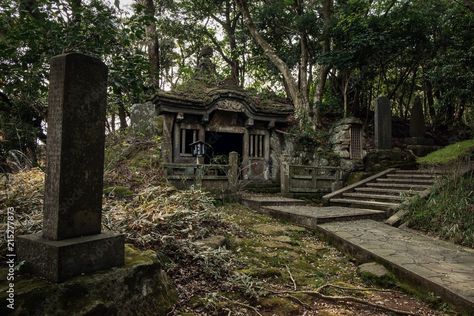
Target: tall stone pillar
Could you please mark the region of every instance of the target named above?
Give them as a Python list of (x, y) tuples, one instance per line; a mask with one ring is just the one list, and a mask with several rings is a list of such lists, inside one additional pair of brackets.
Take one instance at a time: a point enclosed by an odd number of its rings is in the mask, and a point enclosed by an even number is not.
[(43, 234), (22, 235), (17, 238), (17, 253), (20, 260), (25, 260), (34, 272), (52, 281), (59, 282), (76, 275), (122, 265), (124, 261), (124, 239), (122, 235), (108, 232), (101, 233), (101, 221), (103, 186), (106, 99), (107, 81), (107, 67), (98, 59), (78, 53), (70, 53), (51, 58), (50, 76), (49, 81), (47, 159), (43, 216)]
[(377, 149), (392, 149), (392, 128), (391, 109), (390, 100), (384, 96), (380, 97), (376, 100), (375, 113), (375, 135), (374, 133), (375, 141), (375, 145)]
[(410, 137), (415, 138), (424, 138), (425, 132), (426, 131), (425, 122), (422, 103), (421, 98), (417, 96), (414, 101), (414, 103), (411, 110), (410, 127)]

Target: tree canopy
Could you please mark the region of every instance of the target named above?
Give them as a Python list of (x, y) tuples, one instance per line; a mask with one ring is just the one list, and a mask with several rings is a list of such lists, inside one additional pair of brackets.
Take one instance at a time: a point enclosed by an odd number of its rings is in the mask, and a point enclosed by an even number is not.
[(99, 57), (109, 66), (108, 128), (115, 131), (114, 117), (118, 116), (122, 128), (126, 128), (128, 112), (132, 104), (145, 101), (159, 89), (172, 90), (191, 78), (201, 49), (211, 45), (215, 51), (213, 57), (219, 77), (230, 79), (237, 85), (263, 93), (271, 92), (289, 99), (294, 104), (296, 116), (302, 129), (320, 128), (325, 113), (341, 116), (353, 115), (368, 119), (375, 97), (386, 94), (392, 101), (392, 112), (402, 119), (407, 119), (415, 96), (421, 96), (428, 123), (435, 131), (457, 124), (473, 124), (474, 63), (474, 14), (472, 1), (442, 0), (255, 0), (136, 0), (129, 11), (120, 6), (120, 1), (78, 0), (2, 0), (0, 10), (0, 141), (3, 158), (11, 148), (34, 152), (36, 138), (45, 139), (42, 127), (47, 112), (48, 61), (52, 56), (71, 51), (78, 51)]

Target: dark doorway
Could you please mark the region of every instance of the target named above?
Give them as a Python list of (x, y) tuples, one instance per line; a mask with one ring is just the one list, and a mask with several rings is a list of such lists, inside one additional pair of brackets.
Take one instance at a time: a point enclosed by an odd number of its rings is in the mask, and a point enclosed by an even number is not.
[(210, 132), (206, 132), (206, 138), (205, 142), (212, 146), (213, 151), (209, 163), (228, 164), (228, 156), (230, 152), (234, 151), (239, 154), (239, 160), (243, 159), (242, 158), (243, 148), (243, 134), (233, 133)]

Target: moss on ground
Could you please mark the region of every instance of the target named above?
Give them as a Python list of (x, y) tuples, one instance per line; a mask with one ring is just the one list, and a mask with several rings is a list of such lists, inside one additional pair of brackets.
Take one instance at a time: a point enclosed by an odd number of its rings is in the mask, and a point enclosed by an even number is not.
[[(357, 267), (351, 259), (321, 240), (314, 231), (293, 225), (253, 211), (239, 204), (223, 204), (216, 209), (224, 222), (227, 222), (233, 233), (226, 236), (228, 247), (235, 264), (232, 273), (234, 277), (226, 280), (227, 290), (201, 292), (189, 300), (189, 304), (180, 307), (175, 314), (192, 313), (188, 315), (209, 314), (228, 314), (243, 315), (256, 314), (254, 308), (262, 315), (299, 315), (304, 314), (308, 305), (319, 315), (367, 315), (388, 315), (385, 313), (371, 309), (366, 306), (349, 305), (317, 299), (307, 294), (294, 292), (289, 296), (275, 293), (282, 291), (293, 291), (296, 285), (297, 290), (314, 290), (326, 284), (333, 284), (348, 287), (368, 287), (385, 289), (397, 286), (396, 280), (391, 279), (381, 283), (365, 278), (358, 273)], [(383, 301), (394, 307), (409, 304), (420, 315), (438, 315), (423, 303), (401, 292), (394, 298), (392, 292), (362, 291), (348, 291), (329, 288), (323, 292), (328, 295), (349, 295), (375, 302)], [(233, 290), (229, 291), (229, 284)]]
[(451, 163), (456, 161), (464, 157), (474, 151), (474, 139), (454, 143), (431, 153), (426, 156), (418, 158), (417, 161), (419, 164), (426, 165), (443, 165)]
[(116, 197), (120, 198), (124, 198), (129, 197), (133, 195), (133, 191), (131, 191), (128, 187), (124, 186), (112, 186), (108, 187), (105, 187), (103, 191), (105, 195), (113, 195)]

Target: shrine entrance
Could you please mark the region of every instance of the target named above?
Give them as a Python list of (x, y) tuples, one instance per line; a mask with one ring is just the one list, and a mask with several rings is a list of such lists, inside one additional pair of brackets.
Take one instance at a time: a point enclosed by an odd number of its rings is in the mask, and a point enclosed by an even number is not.
[(243, 152), (243, 148), (244, 134), (240, 133), (217, 132), (213, 132), (207, 131), (205, 137), (205, 142), (211, 146), (212, 146), (212, 157), (210, 157), (209, 162), (210, 163), (228, 164), (228, 157), (230, 152), (234, 151), (238, 153), (240, 162), (242, 162)]

